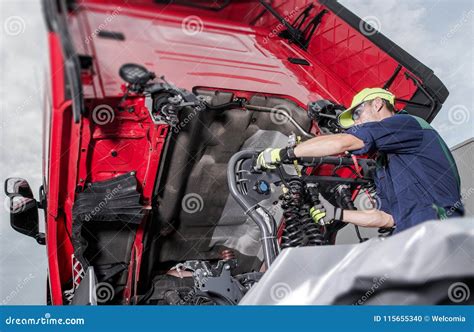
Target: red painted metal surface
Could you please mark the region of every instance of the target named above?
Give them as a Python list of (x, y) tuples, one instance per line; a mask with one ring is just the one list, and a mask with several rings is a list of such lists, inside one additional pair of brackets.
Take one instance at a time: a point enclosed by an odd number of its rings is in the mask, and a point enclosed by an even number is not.
[[(72, 122), (71, 101), (65, 98), (63, 60), (58, 38), (53, 32), (49, 36), (52, 77), (52, 108), (48, 182), (47, 244), (52, 298), (54, 304), (63, 304), (62, 294), (71, 276), (71, 262), (72, 246), (68, 236), (71, 232), (72, 217), (71, 212), (76, 188), (84, 186), (88, 182), (102, 181), (135, 170), (144, 205), (150, 208), (153, 188), (168, 127), (152, 124), (142, 97), (128, 99), (122, 110), (117, 107), (122, 93), (123, 82), (118, 75), (119, 67), (125, 63), (139, 63), (158, 74), (163, 75), (177, 86), (191, 90), (197, 87), (233, 91), (237, 95), (246, 96), (256, 93), (287, 97), (302, 106), (309, 102), (323, 98), (348, 105), (354, 92), (364, 87), (380, 86), (389, 78), (398, 63), (333, 14), (326, 15), (318, 29), (307, 53), (275, 35), (282, 30), (275, 18), (266, 13), (260, 16), (263, 9), (256, 1), (234, 2), (220, 12), (216, 12), (175, 5), (159, 5), (149, 1), (117, 1), (81, 1), (81, 5), (68, 16), (69, 30), (78, 54), (91, 56), (93, 60), (93, 71), (83, 73), (82, 80), (87, 113), (77, 125)], [(133, 245), (124, 302), (128, 304), (135, 294), (139, 275), (146, 219), (139, 228)], [(274, 5), (290, 22), (310, 1), (274, 1)], [(391, 90), (401, 98), (410, 98), (416, 87), (409, 81), (397, 77)], [(97, 33), (104, 30), (121, 33), (125, 39), (121, 40), (97, 37)], [(104, 105), (108, 105), (111, 119), (104, 122), (93, 117)], [(310, 65), (304, 66), (290, 63), (288, 57), (306, 59)], [(354, 176), (348, 172), (343, 176)]]
[[(96, 65), (100, 73), (100, 83), (90, 90), (101, 91), (107, 96), (115, 96), (120, 94), (121, 79), (116, 74), (120, 65), (131, 60), (144, 64), (151, 70), (164, 75), (177, 85), (189, 89), (205, 81), (209, 87), (222, 88), (292, 96), (304, 104), (320, 96), (348, 105), (354, 93), (366, 86), (381, 86), (392, 74), (398, 63), (335, 15), (327, 14), (318, 28), (307, 53), (275, 35), (272, 30), (278, 33), (281, 29), (273, 16), (266, 14), (252, 26), (248, 25), (261, 10), (261, 6), (255, 2), (245, 2), (230, 6), (218, 13), (179, 6), (160, 6), (121, 4), (100, 4), (96, 1), (78, 14), (87, 24), (89, 35), (106, 22), (104, 30), (124, 33), (125, 41), (117, 41), (101, 38), (95, 38), (77, 41), (81, 48), (91, 48), (96, 56)], [(310, 1), (275, 1), (275, 7), (291, 21)], [(415, 90), (413, 83), (399, 75), (393, 85), (392, 91), (400, 98), (410, 98)], [(310, 62), (311, 66), (302, 66), (290, 63), (288, 57), (303, 58)], [(191, 21), (197, 25), (199, 33), (186, 30), (186, 23)], [(317, 10), (323, 9), (322, 5), (316, 5)]]
[(70, 257), (72, 249), (65, 227), (67, 220), (66, 215), (71, 213), (66, 204), (67, 184), (70, 174), (69, 163), (78, 136), (77, 125), (74, 125), (72, 120), (71, 101), (65, 99), (65, 93), (63, 57), (58, 36), (51, 32), (48, 37), (50, 52), (52, 107), (51, 112), (49, 162), (49, 168), (46, 173), (47, 181), (46, 189), (47, 195), (46, 236), (48, 260), (48, 270), (52, 302), (54, 304), (62, 304), (62, 284), (66, 283), (71, 270)]

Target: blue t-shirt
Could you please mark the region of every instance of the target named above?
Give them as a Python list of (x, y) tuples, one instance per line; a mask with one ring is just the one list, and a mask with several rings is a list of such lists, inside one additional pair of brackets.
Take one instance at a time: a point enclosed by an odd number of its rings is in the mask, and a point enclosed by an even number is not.
[(375, 183), (380, 204), (379, 209), (393, 216), (396, 226), (395, 233), (428, 220), (439, 219), (440, 212), (447, 212), (446, 217), (463, 215), (464, 211), (460, 195), (460, 183), (457, 168), (453, 158), (447, 146), (438, 133), (423, 119), (402, 112), (381, 121), (365, 123), (348, 129), (347, 133), (356, 136), (364, 142), (364, 148), (351, 152), (357, 154), (378, 152), (377, 167)]

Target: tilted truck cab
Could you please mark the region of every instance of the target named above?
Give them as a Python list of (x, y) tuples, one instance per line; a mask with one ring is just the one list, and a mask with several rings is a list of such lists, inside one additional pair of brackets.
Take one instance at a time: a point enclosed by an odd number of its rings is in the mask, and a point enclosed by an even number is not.
[[(11, 200), (11, 223), (13, 228), (47, 246), (48, 262), (49, 298), (52, 304), (203, 304), (238, 303), (247, 290), (259, 279), (276, 255), (287, 247), (306, 245), (334, 245), (338, 231), (345, 225), (305, 225), (304, 207), (313, 189), (341, 206), (352, 206), (357, 192), (371, 186), (371, 158), (357, 161), (343, 157), (308, 161), (297, 170), (289, 164), (283, 176), (254, 173), (251, 162), (255, 152), (267, 146), (286, 146), (289, 137), (307, 137), (342, 132), (335, 118), (356, 92), (365, 87), (385, 87), (397, 96), (397, 107), (431, 122), (448, 96), (447, 89), (432, 71), (336, 1), (331, 0), (307, 1), (185, 1), (57, 1), (43, 0), (43, 10), (48, 29), (51, 105), (45, 111), (46, 126), (44, 183), (39, 200), (35, 200), (27, 182), (22, 179), (7, 179), (6, 191)], [(295, 195), (305, 192), (297, 217), (291, 218)], [(45, 234), (40, 234), (38, 226), (38, 208), (44, 209), (46, 223)], [(308, 185), (297, 179), (301, 171)]]

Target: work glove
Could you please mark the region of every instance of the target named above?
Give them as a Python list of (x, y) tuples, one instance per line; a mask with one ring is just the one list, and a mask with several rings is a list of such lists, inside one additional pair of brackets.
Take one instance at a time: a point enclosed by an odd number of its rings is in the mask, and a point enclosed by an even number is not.
[(310, 209), (310, 213), (312, 220), (321, 225), (329, 224), (337, 220), (342, 222), (343, 218), (343, 210), (340, 208), (333, 205), (329, 202), (321, 195), (319, 195), (320, 204), (314, 206)]
[(311, 217), (315, 223), (322, 225), (326, 224), (325, 223), (324, 219), (326, 215), (326, 211), (322, 204), (320, 204), (310, 208), (310, 213)]
[(278, 148), (268, 148), (263, 151), (258, 155), (256, 163), (256, 169), (274, 169), (283, 162), (290, 162), (296, 159), (296, 157), (294, 154), (294, 149), (291, 147), (282, 149)]

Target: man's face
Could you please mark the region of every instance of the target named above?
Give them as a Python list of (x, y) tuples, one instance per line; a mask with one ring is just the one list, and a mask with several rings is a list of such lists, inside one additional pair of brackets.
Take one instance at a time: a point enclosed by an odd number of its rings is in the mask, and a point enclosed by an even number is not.
[(364, 102), (360, 105), (352, 112), (352, 116), (355, 122), (355, 125), (363, 124), (364, 123), (378, 121), (380, 120), (379, 113), (380, 110), (383, 106), (383, 102), (380, 98), (376, 98), (376, 99), (369, 101)]

